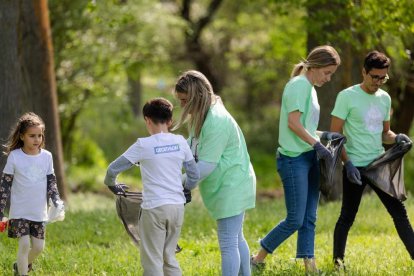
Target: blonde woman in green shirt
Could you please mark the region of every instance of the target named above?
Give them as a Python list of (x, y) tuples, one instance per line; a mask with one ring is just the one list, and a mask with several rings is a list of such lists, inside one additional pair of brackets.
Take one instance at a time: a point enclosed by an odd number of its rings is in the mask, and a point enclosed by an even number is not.
[(188, 140), (200, 171), (200, 179), (199, 188), (204, 203), (211, 216), (217, 221), (219, 242), (222, 261), (222, 276), (250, 275), (249, 252), (249, 247), (243, 235), (243, 223), (245, 211), (255, 207), (256, 185), (255, 173), (251, 164), (243, 133), (234, 119), (226, 109), (219, 97), (214, 94), (211, 84), (203, 74), (197, 71), (187, 71), (178, 78), (175, 88), (175, 93), (183, 109), (181, 116), (175, 128), (179, 127), (186, 123), (188, 127), (190, 135)]
[(319, 46), (311, 51), (306, 59), (295, 66), (292, 72), (291, 79), (286, 85), (283, 93), (282, 100), (279, 127), (279, 147), (277, 151), (277, 168), (283, 184), (287, 217), (272, 229), (260, 242), (261, 248), (257, 255), (253, 256), (251, 260), (252, 266), (257, 267), (263, 266), (266, 256), (273, 253), (275, 249), (294, 233), (298, 232), (296, 258), (303, 258), (306, 272), (317, 272), (314, 256), (314, 245), (316, 216), (319, 197), (319, 159), (327, 159), (332, 157), (328, 150), (319, 142), (319, 134), (325, 139), (334, 139), (342, 136), (337, 133), (323, 132), (317, 132), (320, 109), (316, 92), (314, 86), (321, 86), (330, 81), (331, 77), (335, 72), (340, 63), (340, 58), (336, 50), (330, 46)]

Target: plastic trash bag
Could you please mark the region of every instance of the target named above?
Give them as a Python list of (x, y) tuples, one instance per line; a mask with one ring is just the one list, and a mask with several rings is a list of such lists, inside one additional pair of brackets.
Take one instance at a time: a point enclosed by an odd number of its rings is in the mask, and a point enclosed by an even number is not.
[[(138, 231), (139, 219), (141, 210), (142, 196), (142, 192), (125, 192), (125, 196), (116, 196), (116, 208), (117, 214), (121, 221), (127, 233), (138, 248), (140, 239)], [(175, 253), (181, 252), (182, 248), (177, 244)]]
[(360, 171), (362, 176), (367, 178), (370, 182), (380, 189), (393, 197), (403, 201), (407, 199), (407, 197), (404, 183), (403, 156), (412, 148), (412, 143), (402, 143), (400, 144), (395, 144)]
[(54, 205), (51, 199), (49, 201), (50, 208), (49, 206), (48, 213), (48, 217), (47, 224), (59, 221), (63, 221), (65, 217), (65, 207), (63, 201), (60, 201), (62, 200), (57, 201), (57, 206)]
[(327, 161), (322, 159), (320, 161), (320, 188), (321, 192), (325, 195), (330, 195), (331, 191), (334, 184), (334, 178), (336, 166), (337, 166), (341, 159), (341, 152), (343, 147), (346, 142), (346, 137), (342, 137), (328, 141), (326, 146), (332, 155), (332, 159)]
[(139, 246), (139, 242), (140, 240), (138, 232), (138, 223), (141, 210), (142, 196), (142, 192), (126, 192), (124, 196), (116, 196), (116, 209), (118, 216), (121, 220), (127, 233), (135, 244), (137, 246)]

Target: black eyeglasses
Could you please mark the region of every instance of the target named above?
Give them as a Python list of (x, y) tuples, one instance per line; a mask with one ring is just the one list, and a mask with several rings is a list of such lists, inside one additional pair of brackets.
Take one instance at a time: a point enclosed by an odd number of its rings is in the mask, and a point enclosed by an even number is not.
[(376, 82), (386, 83), (387, 82), (389, 78), (388, 74), (384, 75), (386, 76), (372, 75), (368, 73), (368, 74), (372, 79), (373, 80)]

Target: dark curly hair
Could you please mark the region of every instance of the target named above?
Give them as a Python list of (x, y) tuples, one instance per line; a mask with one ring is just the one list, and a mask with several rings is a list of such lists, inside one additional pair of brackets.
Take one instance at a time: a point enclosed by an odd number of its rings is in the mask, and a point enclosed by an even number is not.
[(375, 50), (368, 53), (364, 61), (364, 68), (366, 73), (370, 72), (373, 69), (383, 69), (387, 68), (391, 65), (391, 61), (385, 54)]
[(171, 102), (164, 98), (156, 98), (147, 102), (143, 107), (143, 114), (144, 116), (150, 118), (153, 123), (157, 124), (162, 123), (166, 123), (172, 120), (173, 110), (173, 106)]

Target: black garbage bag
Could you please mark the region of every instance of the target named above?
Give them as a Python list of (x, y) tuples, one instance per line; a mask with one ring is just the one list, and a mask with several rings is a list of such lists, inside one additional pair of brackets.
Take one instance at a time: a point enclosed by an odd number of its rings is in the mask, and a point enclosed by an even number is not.
[(323, 195), (328, 196), (331, 192), (332, 188), (334, 184), (334, 176), (336, 167), (341, 159), (341, 152), (343, 147), (346, 142), (346, 137), (342, 137), (328, 141), (326, 148), (331, 152), (332, 158), (331, 160), (326, 160), (320, 159), (320, 189)]
[(403, 157), (412, 147), (412, 143), (403, 143), (399, 144), (395, 144), (389, 149), (382, 154), (364, 168), (360, 170), (362, 176), (366, 177), (370, 182), (380, 189), (393, 197), (403, 201), (407, 199), (407, 197), (404, 182)]
[[(139, 242), (140, 240), (138, 231), (139, 219), (141, 210), (142, 196), (142, 192), (125, 192), (125, 196), (116, 196), (116, 208), (118, 216), (122, 222), (127, 233), (138, 248)], [(176, 252), (177, 253), (181, 252), (182, 249), (177, 243)]]

